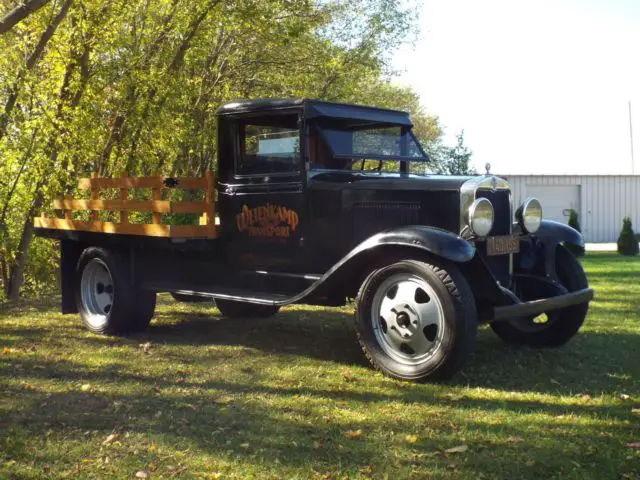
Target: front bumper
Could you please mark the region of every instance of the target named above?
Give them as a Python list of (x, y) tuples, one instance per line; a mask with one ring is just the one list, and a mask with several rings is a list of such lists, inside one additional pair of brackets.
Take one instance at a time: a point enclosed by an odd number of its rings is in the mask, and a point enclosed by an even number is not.
[(504, 306), (497, 306), (493, 307), (493, 311), (488, 321), (490, 322), (499, 321), (504, 321), (520, 317), (529, 317), (534, 316), (551, 311), (564, 308), (575, 305), (586, 303), (593, 299), (594, 293), (593, 289), (589, 288), (585, 288), (580, 290), (545, 299), (541, 299)]

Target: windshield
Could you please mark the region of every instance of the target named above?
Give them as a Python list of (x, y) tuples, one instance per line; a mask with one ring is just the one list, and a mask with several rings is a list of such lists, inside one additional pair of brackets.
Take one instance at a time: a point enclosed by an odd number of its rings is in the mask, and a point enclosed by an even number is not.
[(369, 159), (421, 161), (428, 161), (428, 158), (408, 127), (394, 126), (374, 126), (354, 128), (343, 128), (337, 126), (321, 127), (320, 131), (335, 158), (360, 160)]

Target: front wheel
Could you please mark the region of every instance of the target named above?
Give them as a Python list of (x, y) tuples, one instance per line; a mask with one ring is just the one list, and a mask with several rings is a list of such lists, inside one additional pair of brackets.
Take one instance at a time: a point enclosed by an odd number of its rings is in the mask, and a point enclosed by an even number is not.
[[(505, 341), (509, 343), (539, 347), (550, 347), (563, 345), (571, 339), (578, 331), (584, 322), (588, 309), (588, 303), (584, 303), (549, 312), (539, 316), (494, 322), (491, 326), (495, 333)], [(561, 284), (570, 292), (588, 288), (588, 281), (580, 262), (566, 247), (559, 245), (556, 250), (556, 272)], [(534, 290), (527, 293), (526, 298), (522, 298), (523, 301), (535, 300), (543, 297), (543, 291), (538, 292)]]
[(271, 305), (263, 305), (220, 299), (216, 299), (215, 303), (218, 309), (224, 317), (233, 318), (266, 318), (272, 316), (278, 312), (280, 307)]
[(454, 264), (427, 263), (414, 260), (403, 260), (373, 271), (366, 279), (360, 289), (356, 302), (355, 320), (358, 338), (365, 354), (373, 365), (387, 375), (398, 379), (414, 381), (441, 380), (449, 378), (461, 368), (474, 349), (477, 330), (477, 314), (473, 294), (464, 277)]

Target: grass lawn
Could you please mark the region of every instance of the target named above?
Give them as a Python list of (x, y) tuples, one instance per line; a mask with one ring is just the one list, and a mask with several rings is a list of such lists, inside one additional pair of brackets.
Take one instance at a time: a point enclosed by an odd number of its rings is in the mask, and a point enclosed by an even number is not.
[(450, 384), (418, 385), (390, 380), (369, 368), (356, 343), (350, 308), (329, 309), (295, 306), (268, 320), (223, 320), (214, 307), (182, 305), (163, 295), (149, 332), (129, 338), (102, 337), (85, 332), (76, 316), (60, 316), (56, 297), (0, 307), (0, 478), (132, 478), (143, 469), (153, 478), (297, 478), (570, 479), (640, 479), (640, 451), (626, 445), (640, 440), (640, 258), (629, 259), (607, 254), (592, 254), (583, 261), (597, 296), (583, 330), (564, 348), (540, 350), (512, 347), (501, 342), (488, 328), (481, 328), (474, 360)]

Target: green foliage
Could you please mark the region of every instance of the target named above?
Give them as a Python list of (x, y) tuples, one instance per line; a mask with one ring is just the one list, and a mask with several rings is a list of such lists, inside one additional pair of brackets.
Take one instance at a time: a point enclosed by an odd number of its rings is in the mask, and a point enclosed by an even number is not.
[[(464, 143), (464, 131), (461, 131), (456, 137), (456, 144), (453, 146), (447, 146), (442, 143), (441, 136), (441, 130), (435, 130), (436, 135), (430, 140), (421, 142), (432, 160), (433, 165), (431, 167), (434, 172), (442, 174), (457, 175), (475, 175), (476, 171), (470, 165), (472, 153)], [(440, 128), (436, 125), (430, 128)]]
[[(414, 39), (418, 19), (415, 3), (396, 0), (353, 0), (324, 2), (271, 0), (253, 1), (119, 0), (70, 2), (65, 0), (49, 3), (0, 36), (0, 281), (6, 290), (14, 290), (11, 272), (24, 266), (27, 289), (34, 290), (43, 284), (55, 285), (53, 270), (41, 268), (36, 260), (40, 251), (52, 252), (46, 241), (39, 242), (37, 249), (29, 247), (31, 217), (50, 204), (52, 198), (65, 194), (81, 197), (74, 187), (77, 178), (97, 171), (101, 176), (114, 176), (126, 172), (136, 175), (158, 172), (174, 176), (202, 174), (206, 168), (215, 168), (216, 134), (215, 110), (221, 103), (238, 98), (275, 97), (314, 97), (404, 109), (412, 113), (421, 142), (437, 143), (442, 133), (436, 118), (421, 110), (416, 92), (391, 84), (390, 58), (398, 46)], [(167, 220), (180, 223), (195, 220), (174, 215)], [(6, 3), (0, 6), (0, 16), (11, 7)]]
[(617, 252), (623, 255), (634, 256), (640, 253), (640, 247), (632, 227), (632, 222), (629, 216), (623, 219), (623, 224), (617, 243)]
[[(568, 225), (573, 228), (579, 232), (581, 232), (581, 228), (579, 222), (578, 214), (575, 210), (571, 209), (571, 212), (569, 218)], [(580, 246), (569, 243), (564, 246), (573, 253), (577, 257), (585, 255), (585, 250), (584, 246)]]

